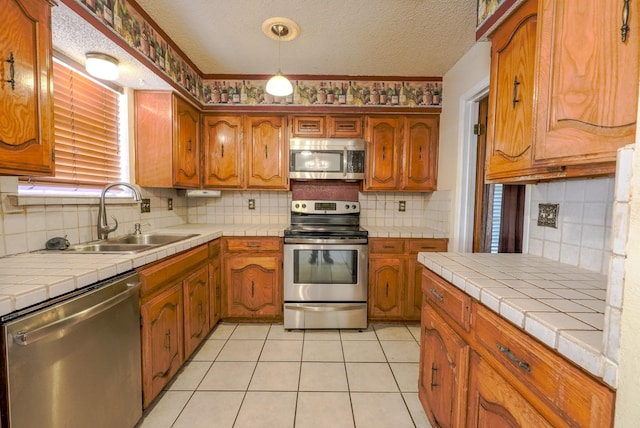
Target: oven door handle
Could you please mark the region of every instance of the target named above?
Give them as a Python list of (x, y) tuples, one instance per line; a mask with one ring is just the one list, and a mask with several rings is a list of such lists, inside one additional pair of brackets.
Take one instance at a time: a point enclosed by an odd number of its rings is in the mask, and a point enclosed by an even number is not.
[(367, 238), (356, 238), (338, 239), (316, 238), (285, 238), (284, 244), (321, 244), (325, 245), (356, 244), (367, 244), (368, 241)]
[(355, 305), (345, 306), (344, 303), (338, 305), (334, 305), (326, 303), (320, 304), (300, 304), (298, 303), (294, 305), (289, 305), (285, 304), (285, 309), (300, 311), (325, 312), (350, 311), (348, 310), (362, 310), (363, 306), (362, 303)]

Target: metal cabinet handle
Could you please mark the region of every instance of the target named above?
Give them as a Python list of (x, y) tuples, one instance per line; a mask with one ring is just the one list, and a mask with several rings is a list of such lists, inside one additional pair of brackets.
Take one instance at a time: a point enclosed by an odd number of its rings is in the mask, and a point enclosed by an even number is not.
[(8, 59), (7, 58), (6, 62), (10, 63), (9, 70), (10, 79), (6, 80), (5, 81), (5, 82), (10, 84), (13, 92), (15, 89), (15, 60), (13, 52), (11, 52)]
[(390, 296), (389, 295), (389, 284), (387, 281), (386, 286), (386, 297)]
[(246, 247), (251, 248), (260, 248), (261, 245), (258, 243), (250, 243), (246, 245), (248, 246)]
[(382, 160), (385, 160), (386, 156), (386, 149), (384, 145), (381, 150), (382, 150)]
[(518, 365), (519, 367), (528, 372), (531, 372), (531, 369), (530, 364), (519, 359), (511, 352), (509, 348), (503, 346), (499, 343), (497, 341), (496, 345), (499, 350), (503, 353), (512, 361)]
[(254, 297), (255, 285), (253, 279), (251, 282), (251, 295), (252, 299)]
[(171, 331), (169, 328), (165, 334), (165, 348), (170, 351), (171, 349)]
[(629, 24), (628, 26), (629, 12), (629, 0), (624, 0), (623, 4), (622, 17), (621, 38), (622, 42), (626, 42), (627, 40), (627, 35), (630, 29)]
[(224, 144), (222, 144), (221, 147), (221, 157), (224, 158)]
[(268, 159), (268, 145), (265, 144), (264, 146), (265, 152), (265, 160)]
[(422, 160), (422, 146), (419, 146), (419, 160)]
[(514, 77), (513, 88), (513, 101), (512, 99), (513, 108), (515, 108), (517, 103), (521, 100), (518, 100), (517, 97), (517, 89), (521, 82), (518, 81), (517, 76)]
[(437, 300), (442, 302), (444, 298), (443, 297), (442, 295), (438, 293), (435, 289), (431, 288), (429, 291)]
[(430, 385), (431, 389), (434, 389), (434, 387), (438, 386), (437, 382), (436, 384), (434, 379), (435, 377), (435, 373), (436, 373), (438, 369), (436, 368), (435, 363), (432, 363), (431, 372), (431, 380)]
[(188, 140), (188, 144), (187, 148), (188, 152), (192, 152), (192, 140), (190, 137)]

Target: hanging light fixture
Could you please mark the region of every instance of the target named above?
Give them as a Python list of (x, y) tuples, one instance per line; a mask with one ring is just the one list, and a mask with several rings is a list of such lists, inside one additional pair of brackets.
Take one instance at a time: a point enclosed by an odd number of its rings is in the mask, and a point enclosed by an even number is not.
[(300, 29), (294, 22), (286, 18), (270, 18), (265, 21), (262, 26), (263, 31), (269, 38), (277, 39), (278, 43), (278, 72), (272, 77), (268, 81), (265, 88), (266, 92), (274, 96), (289, 96), (293, 91), (293, 87), (290, 81), (282, 74), (280, 66), (280, 50), (281, 42), (292, 40), (299, 34)]
[(96, 78), (109, 81), (116, 80), (119, 76), (118, 64), (119, 64), (118, 60), (115, 58), (106, 54), (94, 52), (90, 52), (86, 53), (86, 59), (85, 68), (88, 74)]

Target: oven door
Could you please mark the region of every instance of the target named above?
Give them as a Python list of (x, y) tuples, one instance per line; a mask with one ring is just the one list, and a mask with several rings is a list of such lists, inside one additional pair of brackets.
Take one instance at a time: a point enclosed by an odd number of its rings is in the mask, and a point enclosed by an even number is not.
[(322, 243), (323, 239), (317, 239), (310, 243), (290, 243), (284, 242), (284, 302), (367, 302), (367, 275), (368, 251), (366, 243), (343, 243)]

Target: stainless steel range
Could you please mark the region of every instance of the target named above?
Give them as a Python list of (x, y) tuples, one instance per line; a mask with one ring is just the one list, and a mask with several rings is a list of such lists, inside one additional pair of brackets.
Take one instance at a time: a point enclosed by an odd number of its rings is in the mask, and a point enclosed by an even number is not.
[(296, 200), (292, 202), (291, 217), (291, 226), (284, 231), (284, 328), (289, 329), (327, 329), (332, 328), (363, 329), (367, 328), (367, 313), (368, 233), (359, 226), (360, 206), (357, 201), (338, 201)]

